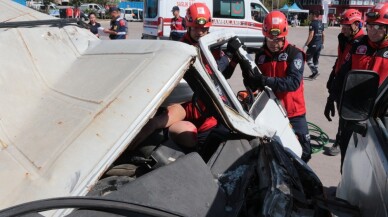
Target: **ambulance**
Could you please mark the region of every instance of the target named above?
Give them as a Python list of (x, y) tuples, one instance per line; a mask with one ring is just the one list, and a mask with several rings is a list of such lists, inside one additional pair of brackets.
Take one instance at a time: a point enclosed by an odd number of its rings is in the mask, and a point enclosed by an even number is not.
[(211, 32), (223, 29), (228, 29), (234, 32), (247, 47), (261, 47), (264, 40), (262, 32), (262, 23), (268, 11), (262, 3), (258, 0), (144, 0), (144, 14), (142, 39), (168, 39), (170, 34), (170, 29), (171, 19), (173, 16), (171, 10), (174, 6), (178, 6), (180, 9), (180, 16), (185, 17), (187, 8), (191, 5), (198, 2), (203, 2), (208, 6), (212, 14), (212, 20), (213, 24), (209, 31)]

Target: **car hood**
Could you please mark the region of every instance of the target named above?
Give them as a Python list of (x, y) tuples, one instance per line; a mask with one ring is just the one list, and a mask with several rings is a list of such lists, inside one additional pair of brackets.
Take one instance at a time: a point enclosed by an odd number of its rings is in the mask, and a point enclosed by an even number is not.
[[(168, 41), (125, 40), (119, 41), (101, 41), (88, 31), (70, 25), (60, 28), (46, 25), (33, 28), (0, 28), (0, 36), (5, 43), (0, 43), (0, 99), (2, 103), (0, 110), (0, 177), (2, 184), (0, 191), (0, 208), (38, 199), (62, 196), (84, 195), (105, 169), (125, 150), (127, 146), (169, 94), (179, 82), (197, 54), (195, 47)], [(0, 1), (0, 22), (47, 19), (54, 19), (9, 1)]]

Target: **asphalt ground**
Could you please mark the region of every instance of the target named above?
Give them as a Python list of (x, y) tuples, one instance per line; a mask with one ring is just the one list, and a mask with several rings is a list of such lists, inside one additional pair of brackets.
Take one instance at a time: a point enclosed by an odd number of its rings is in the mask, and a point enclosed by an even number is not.
[[(337, 53), (337, 36), (340, 32), (340, 27), (330, 27), (325, 29), (325, 39), (324, 48), (321, 53), (321, 56), (319, 60), (319, 69), (320, 75), (314, 80), (306, 78), (311, 74), (311, 72), (306, 63), (304, 73), (304, 92), (307, 109), (307, 121), (319, 126), (330, 138), (330, 143), (325, 146), (323, 151), (313, 154), (311, 159), (308, 164), (315, 172), (319, 177), (326, 188), (329, 196), (334, 196), (334, 192), (340, 180), (340, 155), (334, 156), (329, 156), (325, 154), (334, 141), (338, 125), (338, 114), (334, 117), (332, 122), (329, 122), (323, 115), (328, 93), (326, 87), (326, 83), (335, 61)], [(287, 38), (290, 43), (302, 48), (308, 36), (308, 27), (289, 27), (289, 34)], [(140, 39), (142, 32), (142, 23), (136, 22), (128, 22), (129, 39)], [(229, 81), (232, 88), (235, 91), (244, 89), (242, 82), (241, 70), (237, 66), (235, 73)], [(107, 28), (109, 25), (109, 21), (105, 20), (100, 21), (103, 27)], [(108, 38), (102, 37), (103, 41)]]

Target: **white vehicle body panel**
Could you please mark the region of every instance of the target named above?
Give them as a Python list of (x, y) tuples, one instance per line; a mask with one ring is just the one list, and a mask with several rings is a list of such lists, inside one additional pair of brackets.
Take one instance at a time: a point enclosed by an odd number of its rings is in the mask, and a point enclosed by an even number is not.
[[(145, 39), (152, 38), (168, 39), (170, 34), (170, 29), (171, 19), (173, 16), (171, 10), (173, 6), (179, 6), (180, 10), (180, 16), (185, 17), (186, 11), (191, 4), (199, 2), (205, 3), (209, 8), (212, 14), (213, 25), (210, 29), (210, 32), (221, 30), (229, 29), (235, 33), (245, 44), (246, 46), (253, 47), (261, 47), (264, 37), (262, 34), (262, 23), (257, 21), (252, 18), (252, 13), (260, 11), (262, 19), (268, 12), (268, 11), (259, 0), (245, 0), (243, 6), (244, 14), (244, 18), (225, 18), (215, 17), (213, 14), (213, 0), (172, 0), (158, 0), (153, 7), (147, 7), (147, 0), (145, 3), (145, 13), (150, 13), (147, 9), (157, 10), (156, 16), (151, 18), (146, 15), (144, 16), (143, 31), (143, 36)], [(158, 18), (163, 18), (163, 24), (159, 26), (163, 28), (158, 30)], [(162, 36), (158, 36), (158, 31), (162, 30)], [(251, 8), (253, 6), (261, 8), (261, 10)]]
[[(388, 113), (381, 108), (375, 108), (375, 110), (382, 109), (378, 113), (384, 115), (380, 120), (380, 125), (375, 117), (372, 116), (367, 122), (367, 132), (365, 137), (357, 133), (353, 133), (348, 146), (345, 157), (343, 167), (343, 172), (341, 177), (341, 181), (338, 186), (336, 196), (347, 201), (351, 204), (360, 208), (362, 216), (374, 216), (379, 217), (388, 216), (388, 171), (387, 146), (388, 132), (387, 129)], [(382, 100), (387, 99), (388, 91), (388, 85), (385, 85), (385, 90), (382, 90), (376, 102), (381, 100), (380, 105), (388, 104)], [(381, 119), (385, 118), (385, 126)]]
[[(181, 79), (196, 52), (195, 48), (183, 44), (177, 48), (175, 43), (167, 41), (163, 43), (155, 41), (101, 41), (88, 31), (74, 26), (67, 26), (60, 29), (56, 27), (26, 28), (0, 29), (0, 37), (8, 42), (0, 44), (1, 84), (0, 99), (6, 102), (0, 109), (0, 139), (1, 143), (0, 158), (0, 180), (8, 185), (0, 187), (0, 209), (24, 202), (51, 197), (85, 195), (102, 173), (123, 151)], [(0, 12), (0, 22), (7, 21), (45, 19), (52, 18), (27, 8), (17, 7), (12, 1), (0, 2)]]
[[(374, 216), (379, 217), (388, 216), (388, 181), (388, 163), (383, 151), (380, 146), (376, 144), (377, 138), (373, 131), (368, 133), (365, 138), (358, 134), (353, 136), (357, 138), (352, 138), (347, 149), (343, 167), (343, 172), (340, 183), (337, 189), (337, 197), (346, 200), (353, 205), (358, 206), (364, 216)], [(367, 127), (371, 127), (370, 122)]]

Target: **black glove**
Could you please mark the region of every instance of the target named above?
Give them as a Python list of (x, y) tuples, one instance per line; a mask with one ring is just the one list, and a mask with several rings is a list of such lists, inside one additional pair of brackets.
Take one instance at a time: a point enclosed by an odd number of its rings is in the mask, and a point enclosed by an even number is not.
[[(334, 100), (332, 100), (328, 98), (325, 108), (324, 113), (325, 117), (329, 120), (327, 121), (332, 121), (332, 119), (330, 118), (335, 116), (335, 109)], [(330, 116), (331, 113), (331, 117)]]
[(262, 75), (260, 72), (259, 74), (250, 77), (246, 76), (243, 75), (244, 79), (243, 78), (244, 85), (248, 87), (254, 91), (258, 89), (263, 90), (264, 88), (267, 77)]
[(239, 40), (237, 36), (236, 36), (232, 38), (228, 41), (227, 47), (227, 51), (234, 55), (238, 50), (239, 48), (243, 46), (240, 40)]
[(326, 86), (330, 94), (330, 91), (332, 87), (335, 77), (335, 75), (334, 68), (332, 72), (331, 72), (328, 80)]

